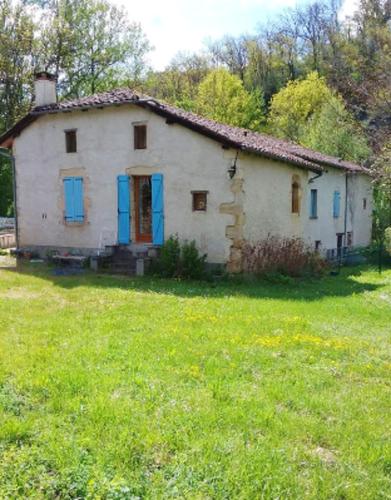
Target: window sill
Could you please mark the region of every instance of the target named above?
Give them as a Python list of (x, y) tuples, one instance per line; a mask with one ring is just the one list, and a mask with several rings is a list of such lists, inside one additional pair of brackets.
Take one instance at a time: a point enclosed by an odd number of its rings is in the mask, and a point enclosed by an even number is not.
[(86, 223), (85, 219), (84, 221), (64, 221), (65, 226), (70, 227), (77, 227), (82, 226), (86, 224)]

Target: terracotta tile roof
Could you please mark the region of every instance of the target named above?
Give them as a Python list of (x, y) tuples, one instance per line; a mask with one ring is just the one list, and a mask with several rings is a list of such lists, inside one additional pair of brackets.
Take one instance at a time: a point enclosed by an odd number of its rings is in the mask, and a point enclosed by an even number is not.
[(165, 117), (168, 123), (178, 123), (220, 142), (228, 147), (232, 147), (243, 151), (293, 164), (297, 166), (318, 172), (323, 170), (329, 166), (355, 172), (355, 171), (368, 172), (365, 168), (353, 163), (344, 161), (303, 147), (288, 141), (276, 138), (272, 136), (220, 123), (158, 101), (148, 96), (143, 95), (130, 89), (118, 89), (82, 98), (34, 108), (11, 129), (0, 137), (0, 145), (19, 133), (40, 115), (86, 109), (128, 104), (134, 104), (146, 108), (159, 115)]

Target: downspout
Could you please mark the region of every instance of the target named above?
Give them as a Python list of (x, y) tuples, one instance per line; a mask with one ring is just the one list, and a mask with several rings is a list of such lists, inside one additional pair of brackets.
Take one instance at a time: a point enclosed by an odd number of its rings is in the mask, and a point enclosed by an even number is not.
[(313, 177), (309, 179), (308, 180), (308, 184), (313, 183), (316, 179), (320, 178), (323, 174), (323, 171), (321, 171), (318, 173)]
[(347, 222), (348, 202), (348, 172), (346, 172), (345, 175), (345, 201), (344, 220), (344, 245), (346, 248), (347, 244)]
[(16, 249), (19, 250), (19, 240), (18, 221), (17, 200), (16, 177), (16, 172), (15, 157), (8, 150), (4, 148), (0, 148), (0, 155), (9, 160), (10, 160), (11, 164), (12, 173), (13, 189), (14, 214), (15, 222), (15, 233)]

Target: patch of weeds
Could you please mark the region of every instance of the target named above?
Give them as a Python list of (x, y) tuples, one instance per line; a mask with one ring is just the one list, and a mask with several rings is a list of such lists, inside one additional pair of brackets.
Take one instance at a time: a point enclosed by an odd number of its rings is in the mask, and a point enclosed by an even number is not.
[(4, 411), (13, 415), (18, 416), (22, 414), (24, 410), (28, 410), (31, 409), (31, 405), (28, 400), (26, 396), (17, 391), (13, 385), (9, 382), (5, 382), (0, 385), (0, 408)]
[(19, 446), (13, 445), (0, 447), (0, 474), (1, 498), (31, 498), (31, 494), (40, 491), (43, 498), (65, 498), (55, 496), (55, 484), (56, 474), (48, 461), (43, 458), (44, 454), (40, 449), (35, 446), (25, 445)]
[(295, 279), (290, 276), (277, 272), (268, 272), (263, 275), (262, 278), (266, 281), (270, 283), (276, 284), (291, 285), (295, 283)]
[(24, 443), (29, 442), (32, 435), (31, 423), (24, 420), (21, 420), (15, 417), (8, 417), (2, 424), (0, 428), (0, 442), (4, 444), (14, 444), (20, 446)]

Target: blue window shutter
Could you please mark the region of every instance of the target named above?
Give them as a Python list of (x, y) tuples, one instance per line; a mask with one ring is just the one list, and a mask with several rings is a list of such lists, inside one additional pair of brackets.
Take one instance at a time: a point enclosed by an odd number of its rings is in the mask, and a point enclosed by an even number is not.
[(74, 200), (74, 182), (72, 177), (64, 178), (63, 182), (64, 186), (65, 213), (65, 220), (70, 222), (73, 221), (75, 216), (73, 198)]
[(315, 218), (317, 217), (317, 191), (316, 189), (312, 189), (311, 192), (311, 196), (310, 213), (310, 217)]
[(120, 175), (117, 177), (118, 195), (118, 244), (129, 244), (130, 240), (130, 181), (129, 176), (125, 175)]
[(79, 177), (75, 177), (73, 180), (74, 184), (73, 191), (74, 213), (74, 221), (78, 222), (82, 222), (84, 219), (84, 211), (83, 188), (83, 178)]
[(339, 190), (334, 192), (333, 203), (333, 214), (334, 218), (338, 218), (340, 215), (340, 201), (341, 199)]
[(163, 188), (163, 174), (152, 174), (152, 226), (153, 244), (158, 245), (162, 245), (164, 242), (164, 211)]

